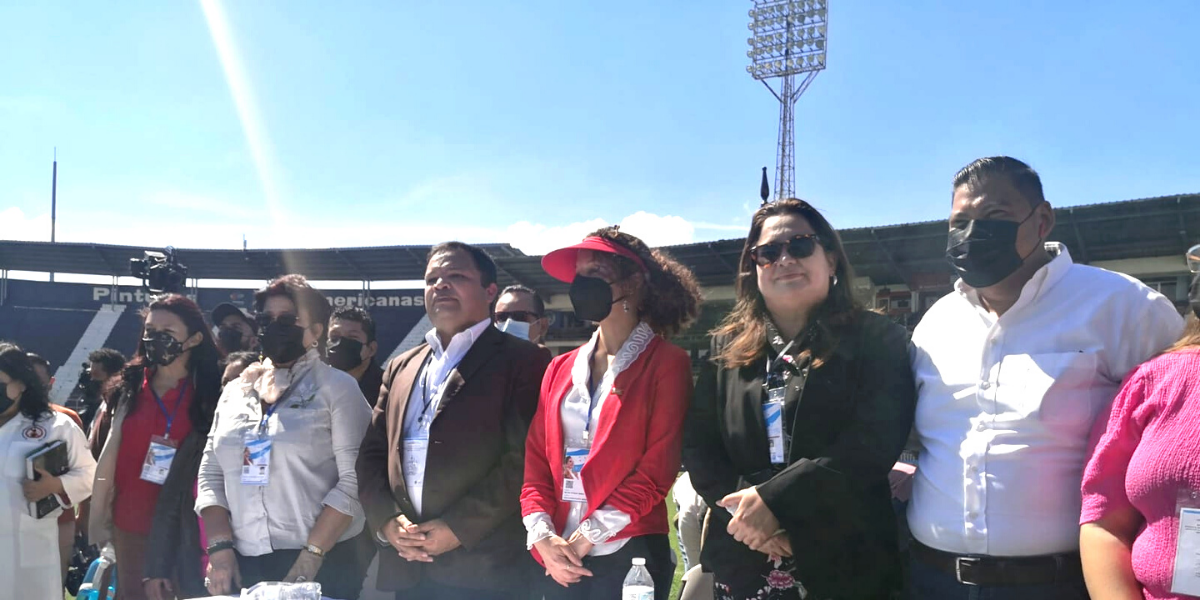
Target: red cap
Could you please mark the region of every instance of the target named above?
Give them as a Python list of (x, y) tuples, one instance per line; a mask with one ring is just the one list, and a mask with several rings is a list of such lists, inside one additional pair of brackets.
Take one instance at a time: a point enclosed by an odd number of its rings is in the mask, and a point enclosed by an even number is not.
[(596, 236), (592, 236), (575, 245), (553, 251), (544, 256), (542, 260), (542, 267), (550, 275), (556, 279), (569, 283), (574, 280), (576, 273), (577, 255), (580, 250), (589, 250), (614, 254), (628, 258), (637, 264), (643, 271), (647, 270), (644, 261), (633, 251), (608, 239)]

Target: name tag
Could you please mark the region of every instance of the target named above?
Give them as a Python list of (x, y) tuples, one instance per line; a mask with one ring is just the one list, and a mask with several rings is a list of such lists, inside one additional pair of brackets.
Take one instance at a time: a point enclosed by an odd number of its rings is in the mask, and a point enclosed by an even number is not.
[(587, 499), (581, 476), (581, 471), (588, 459), (590, 452), (588, 448), (567, 448), (564, 459), (563, 468), (563, 488), (561, 500), (567, 502), (581, 502), (586, 503)]
[(1177, 513), (1179, 518), (1177, 549), (1175, 559), (1171, 592), (1175, 594), (1200, 596), (1200, 509), (1194, 500), (1186, 503), (1193, 506), (1180, 506)]
[(153, 436), (150, 443), (141, 472), (140, 478), (145, 481), (160, 485), (164, 483), (167, 477), (177, 449), (175, 442), (164, 437), (158, 436)]
[(266, 436), (260, 437), (249, 433), (246, 438), (243, 453), (243, 459), (241, 483), (246, 485), (265, 486), (269, 481), (269, 469), (272, 440)]
[(782, 421), (784, 388), (776, 388), (768, 390), (768, 401), (763, 404), (764, 421), (766, 425), (769, 445), (769, 453), (772, 464), (781, 464), (785, 463)]
[(403, 443), (404, 447), (402, 468), (409, 497), (418, 503), (422, 497), (424, 476), (429, 444), (428, 437), (405, 439)]

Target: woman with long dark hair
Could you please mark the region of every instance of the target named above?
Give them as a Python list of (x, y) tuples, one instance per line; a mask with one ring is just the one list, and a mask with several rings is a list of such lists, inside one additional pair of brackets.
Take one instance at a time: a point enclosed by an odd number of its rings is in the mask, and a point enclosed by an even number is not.
[(898, 552), (888, 475), (904, 445), (913, 420), (915, 388), (908, 357), (906, 331), (883, 316), (862, 309), (851, 292), (853, 274), (839, 236), (817, 210), (802, 200), (786, 199), (762, 207), (754, 214), (739, 264), (736, 307), (713, 333), (711, 357), (702, 367), (684, 435), (683, 459), (694, 487), (712, 509), (700, 562), (714, 577), (717, 599), (779, 598), (886, 599), (898, 586)]
[[(63, 596), (57, 518), (64, 506), (70, 509), (90, 496), (95, 465), (82, 432), (68, 417), (51, 409), (47, 390), (34, 369), (34, 364), (23, 350), (12, 344), (0, 342), (0, 474), (0, 492), (5, 500), (6, 514), (0, 517), (0, 580), (14, 597), (42, 600), (60, 600)], [(39, 469), (34, 479), (27, 478), (26, 456), (57, 440), (67, 445), (68, 470), (58, 477)], [(59, 507), (39, 518), (31, 512), (30, 503), (52, 496), (57, 497)]]
[(365, 516), (359, 499), (355, 462), (372, 411), (353, 377), (322, 362), (321, 355), (326, 343), (330, 308), (327, 298), (298, 274), (279, 277), (254, 296), (263, 362), (251, 366), (226, 387), (202, 456), (195, 511), (201, 515), (205, 526), (209, 559), (206, 588), (213, 595), (232, 594), (263, 581), (317, 581), (324, 594), (334, 598), (358, 598), (365, 575), (364, 545), (372, 543), (363, 531)]
[(679, 471), (682, 422), (692, 393), (691, 364), (686, 352), (666, 341), (697, 317), (702, 296), (691, 272), (661, 251), (651, 250), (640, 239), (611, 227), (593, 233), (578, 244), (549, 253), (541, 263), (550, 276), (571, 283), (571, 299), (577, 318), (599, 324), (589, 343), (554, 359), (544, 376), (538, 408), (527, 438), (521, 508), (530, 547), (546, 575), (535, 579), (535, 598), (619, 598), (632, 558), (644, 558), (657, 598), (667, 598), (673, 572), (665, 498)]
[[(196, 462), (188, 458), (197, 437), (208, 432), (220, 393), (219, 353), (199, 306), (183, 295), (171, 294), (156, 298), (143, 312), (143, 331), (135, 356), (121, 372), (114, 395), (116, 403), (111, 429), (99, 459), (89, 526), (91, 542), (100, 545), (112, 542), (117, 558), (119, 597), (123, 600), (141, 600), (151, 588), (165, 594), (160, 581), (151, 586), (145, 570), (153, 539), (171, 533), (161, 527), (155, 533), (154, 520), (164, 486), (169, 479), (196, 480)], [(172, 573), (157, 579), (177, 579), (180, 586), (188, 586), (202, 567), (197, 551), (200, 540), (195, 519), (170, 523), (171, 528), (183, 528), (192, 545), (178, 544), (165, 557), (191, 557), (190, 564), (172, 565)], [(165, 552), (156, 543), (155, 552)], [(183, 592), (187, 588), (171, 588)]]

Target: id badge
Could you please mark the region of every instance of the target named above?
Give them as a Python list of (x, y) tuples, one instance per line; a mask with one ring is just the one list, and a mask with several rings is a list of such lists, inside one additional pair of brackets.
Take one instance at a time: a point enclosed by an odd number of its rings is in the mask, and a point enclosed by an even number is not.
[(1178, 493), (1176, 505), (1176, 514), (1178, 518), (1178, 538), (1173, 573), (1172, 585), (1170, 591), (1174, 594), (1200, 596), (1200, 491), (1182, 490)]
[(161, 485), (166, 481), (170, 468), (177, 450), (176, 442), (161, 436), (152, 436), (139, 479), (156, 484)]
[(403, 443), (403, 471), (406, 487), (410, 498), (423, 498), (423, 481), (429, 445), (429, 439), (426, 437), (405, 439)]
[(588, 459), (590, 451), (586, 448), (567, 448), (563, 464), (563, 488), (561, 500), (565, 502), (587, 502), (586, 493), (583, 486), (581, 475), (581, 471)]
[(243, 451), (243, 459), (241, 483), (246, 485), (265, 486), (269, 481), (269, 469), (272, 440), (265, 436), (261, 437), (248, 432)]
[(768, 401), (763, 404), (764, 421), (766, 425), (769, 445), (770, 460), (772, 464), (781, 464), (785, 463), (782, 422), (784, 387), (768, 389)]

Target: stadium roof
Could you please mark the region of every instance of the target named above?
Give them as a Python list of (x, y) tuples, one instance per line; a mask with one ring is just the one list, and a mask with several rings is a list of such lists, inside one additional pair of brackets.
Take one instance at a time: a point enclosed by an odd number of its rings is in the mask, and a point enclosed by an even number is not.
[[(1179, 195), (1055, 209), (1057, 221), (1051, 240), (1065, 242), (1078, 262), (1176, 255), (1182, 256), (1190, 246), (1200, 240), (1200, 194)], [(179, 260), (189, 268), (189, 276), (202, 279), (233, 279), (266, 280), (287, 272), (299, 272), (314, 280), (375, 281), (422, 279), (429, 246), (396, 246), (388, 247), (296, 250), (226, 250), (178, 249)], [(915, 275), (950, 274), (943, 257), (946, 240), (946, 221), (926, 222), (840, 230), (849, 259), (857, 271), (879, 285), (911, 283)], [(46, 272), (128, 276), (130, 258), (141, 258), (144, 248), (93, 244), (2, 241), (0, 245), (0, 269)], [(704, 287), (732, 284), (743, 243), (742, 238), (664, 247), (665, 251), (692, 269)], [(496, 259), (502, 285), (519, 282), (546, 295), (566, 292), (567, 286), (544, 273), (538, 256), (528, 256), (507, 244), (480, 245)]]

